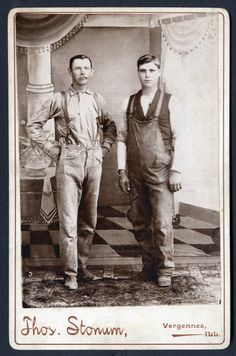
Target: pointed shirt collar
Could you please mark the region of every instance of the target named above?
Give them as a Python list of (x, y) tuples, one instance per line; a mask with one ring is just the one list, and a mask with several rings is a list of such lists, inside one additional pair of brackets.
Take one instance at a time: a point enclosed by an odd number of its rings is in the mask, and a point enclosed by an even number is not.
[[(80, 91), (76, 91), (76, 90), (71, 84), (70, 89), (70, 94), (71, 96), (76, 94), (80, 94), (81, 93)], [(92, 95), (93, 92), (88, 88), (84, 91), (82, 92), (90, 95)]]

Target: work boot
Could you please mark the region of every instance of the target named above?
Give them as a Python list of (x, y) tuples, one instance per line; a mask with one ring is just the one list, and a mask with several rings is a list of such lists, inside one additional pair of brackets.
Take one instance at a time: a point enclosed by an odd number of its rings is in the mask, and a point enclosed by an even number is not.
[(92, 281), (96, 280), (101, 279), (101, 277), (97, 276), (92, 273), (85, 267), (79, 266), (78, 271), (78, 279), (92, 280)]
[(65, 275), (67, 276), (65, 276), (64, 285), (65, 287), (70, 290), (76, 290), (78, 287), (78, 285), (76, 276)]
[(170, 287), (171, 285), (171, 278), (170, 276), (166, 276), (162, 275), (164, 276), (158, 276), (157, 278), (157, 282), (159, 287)]

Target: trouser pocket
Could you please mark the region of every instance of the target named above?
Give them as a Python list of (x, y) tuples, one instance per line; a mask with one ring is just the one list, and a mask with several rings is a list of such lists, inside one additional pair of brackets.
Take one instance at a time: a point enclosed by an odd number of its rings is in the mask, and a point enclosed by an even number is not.
[(95, 167), (101, 165), (103, 161), (102, 154), (102, 149), (100, 146), (98, 149), (94, 150), (93, 155), (92, 163), (92, 167)]

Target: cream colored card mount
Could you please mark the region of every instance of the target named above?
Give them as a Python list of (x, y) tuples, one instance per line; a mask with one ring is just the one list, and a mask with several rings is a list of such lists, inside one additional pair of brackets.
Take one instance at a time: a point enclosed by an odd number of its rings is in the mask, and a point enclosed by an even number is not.
[[(229, 15), (224, 9), (210, 8), (35, 8), (17, 8), (10, 11), (8, 21), (9, 83), (9, 130), (10, 222), (9, 339), (12, 347), (19, 350), (62, 349), (86, 350), (99, 349), (224, 349), (230, 344), (230, 275), (229, 182)], [(58, 139), (57, 123), (58, 113), (64, 107), (55, 101), (60, 92), (69, 89), (68, 114), (71, 126), (82, 141), (97, 127), (88, 117), (92, 118), (97, 102), (90, 99), (94, 90), (105, 98), (109, 114), (120, 132), (125, 113), (122, 104), (130, 95), (139, 92), (141, 80), (143, 98), (152, 79), (141, 77), (149, 74), (137, 70), (137, 59), (149, 53), (158, 59), (160, 80), (170, 100), (166, 115), (170, 117), (171, 137), (175, 140), (174, 165), (180, 167), (182, 189), (175, 193), (172, 222), (174, 235), (172, 250), (174, 266), (170, 285), (163, 288), (157, 279), (146, 280), (143, 272), (142, 247), (133, 235), (135, 226), (128, 206), (137, 198), (120, 191), (117, 170), (117, 147), (130, 145), (125, 141), (114, 145), (105, 159), (97, 157), (96, 163), (103, 171), (99, 195), (97, 224), (86, 270), (100, 278), (93, 280), (88, 275), (78, 280), (78, 289), (68, 291), (63, 284), (62, 237), (58, 215), (58, 173), (61, 165), (48, 154), (46, 141), (52, 143)], [(78, 80), (90, 82), (83, 94), (70, 87), (75, 78), (69, 62), (70, 58), (80, 53), (92, 59), (93, 67), (77, 69), (88, 73)], [(155, 235), (158, 223), (152, 220), (156, 202), (150, 211), (143, 205), (142, 216), (149, 215), (157, 245), (163, 237)], [(62, 169), (69, 175), (78, 154), (68, 148), (70, 162)], [(76, 143), (79, 149), (91, 156), (91, 150), (82, 150), (80, 144)], [(61, 152), (68, 145), (60, 141)], [(154, 181), (155, 190), (162, 184)], [(135, 156), (132, 164), (139, 161)], [(42, 141), (38, 146), (34, 140)]]

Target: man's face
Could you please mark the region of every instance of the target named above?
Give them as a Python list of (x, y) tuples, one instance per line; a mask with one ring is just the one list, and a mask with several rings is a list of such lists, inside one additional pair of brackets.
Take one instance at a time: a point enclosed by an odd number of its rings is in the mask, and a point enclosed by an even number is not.
[(80, 86), (83, 86), (87, 84), (89, 79), (93, 74), (93, 69), (91, 68), (91, 64), (89, 60), (90, 59), (84, 58), (86, 59), (75, 59), (72, 64), (72, 69), (71, 67), (70, 71), (72, 78), (73, 83), (74, 83)]
[(138, 73), (139, 79), (141, 83), (142, 87), (146, 87), (147, 88), (157, 86), (158, 80), (160, 76), (160, 72), (157, 66), (154, 62), (149, 62), (151, 63), (145, 63), (139, 66)]

